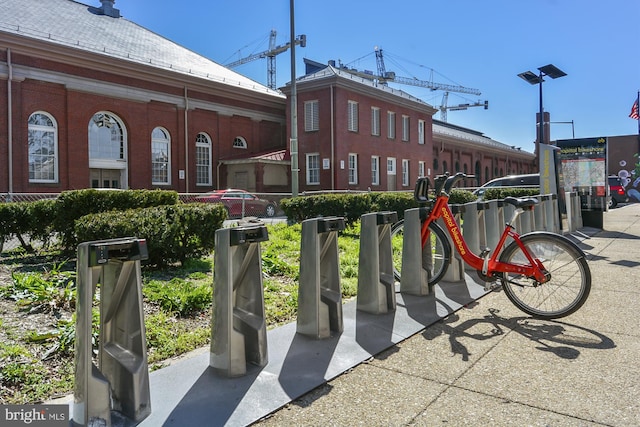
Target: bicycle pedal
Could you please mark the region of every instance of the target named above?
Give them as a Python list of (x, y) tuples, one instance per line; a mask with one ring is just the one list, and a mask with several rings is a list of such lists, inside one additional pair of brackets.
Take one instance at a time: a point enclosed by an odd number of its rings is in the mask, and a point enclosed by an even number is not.
[(494, 282), (490, 283), (487, 283), (484, 288), (484, 289), (486, 292), (490, 292), (498, 289), (502, 287), (502, 284), (498, 282)]

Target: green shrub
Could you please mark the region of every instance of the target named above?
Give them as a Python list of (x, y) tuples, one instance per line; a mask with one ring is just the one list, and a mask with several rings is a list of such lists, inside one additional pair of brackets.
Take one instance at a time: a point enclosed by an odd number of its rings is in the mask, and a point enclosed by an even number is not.
[(29, 207), (32, 202), (13, 202), (11, 203), (4, 203), (0, 204), (0, 242), (3, 242), (14, 237), (18, 239), (22, 247), (29, 252), (33, 251), (32, 245), (23, 238), (29, 233), (32, 223), (29, 213)]
[(452, 189), (450, 195), (449, 204), (463, 204), (477, 201), (478, 197), (471, 192), (471, 191), (459, 189)]
[(490, 200), (503, 199), (510, 196), (513, 197), (523, 197), (528, 196), (539, 195), (540, 193), (539, 188), (529, 188), (509, 187), (507, 188), (489, 188), (484, 192), (483, 197), (484, 200)]
[(347, 225), (352, 224), (359, 220), (362, 214), (373, 212), (383, 206), (390, 209), (393, 204), (390, 199), (386, 203), (383, 199), (385, 198), (384, 193), (363, 193), (359, 194), (329, 194), (309, 196), (304, 196), (286, 199), (281, 200), (281, 207), (289, 219), (298, 222), (308, 219), (323, 216), (336, 216), (343, 217)]
[(13, 236), (12, 227), (13, 229), (14, 216), (13, 203), (0, 203), (0, 249), (2, 248), (2, 244)]
[[(400, 220), (404, 217), (404, 211), (419, 206), (410, 192), (374, 192), (372, 193), (350, 194), (333, 194), (295, 197), (281, 200), (281, 207), (289, 219), (298, 222), (307, 219), (323, 216), (343, 216), (347, 225), (351, 225), (358, 221), (363, 214), (384, 211), (396, 211)], [(450, 196), (450, 204), (460, 204), (477, 200), (477, 197), (467, 190), (453, 189)]]
[(381, 192), (379, 193), (372, 193), (372, 198), (373, 204), (371, 207), (371, 212), (393, 211), (397, 212), (399, 220), (404, 218), (404, 211), (413, 208), (418, 207), (418, 203), (414, 199), (413, 193), (409, 192)]
[(161, 267), (177, 262), (184, 263), (187, 258), (196, 258), (210, 253), (214, 247), (215, 231), (221, 227), (226, 217), (226, 212), (221, 204), (190, 203), (192, 204), (169, 205), (139, 209), (106, 212), (84, 216), (76, 221), (75, 231), (78, 241), (89, 241), (127, 237), (131, 236), (146, 239), (149, 255), (148, 264)]
[(123, 210), (166, 205), (176, 205), (179, 201), (177, 192), (162, 190), (144, 190), (104, 191), (93, 189), (64, 191), (57, 199), (55, 217), (53, 224), (54, 230), (60, 233), (63, 247), (69, 250), (74, 250), (79, 241), (74, 233), (75, 221), (86, 215), (117, 210)]
[(33, 202), (30, 202), (27, 207), (28, 211), (29, 227), (28, 233), (31, 240), (39, 240), (47, 247), (51, 239), (53, 232), (52, 220), (55, 216), (57, 211), (57, 201), (54, 199), (44, 199)]

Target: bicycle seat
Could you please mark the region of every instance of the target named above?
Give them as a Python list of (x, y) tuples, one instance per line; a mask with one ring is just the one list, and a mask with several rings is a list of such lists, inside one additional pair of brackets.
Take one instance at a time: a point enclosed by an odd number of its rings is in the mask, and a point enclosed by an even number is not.
[(521, 208), (526, 209), (538, 204), (538, 199), (530, 197), (525, 198), (507, 197), (503, 201), (514, 206), (517, 208)]

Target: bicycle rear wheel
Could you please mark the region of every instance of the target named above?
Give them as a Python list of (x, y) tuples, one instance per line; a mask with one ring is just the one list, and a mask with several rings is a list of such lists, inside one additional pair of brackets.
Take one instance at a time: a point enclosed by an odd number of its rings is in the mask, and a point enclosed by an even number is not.
[[(446, 272), (450, 259), (451, 248), (444, 231), (435, 223), (429, 224), (429, 240), (427, 244), (431, 251), (423, 252), (423, 267), (427, 270), (429, 277), (428, 284), (432, 285), (440, 281)], [(404, 220), (401, 220), (392, 227), (391, 233), (392, 253), (394, 272), (394, 276), (397, 282), (401, 280), (402, 256), (404, 237)]]
[[(530, 278), (512, 273), (504, 273), (502, 281), (504, 291), (509, 300), (522, 311), (537, 318), (546, 319), (554, 319), (563, 317), (573, 313), (581, 307), (587, 299), (591, 289), (591, 274), (583, 252), (572, 242), (565, 237), (555, 234), (543, 232), (535, 232), (521, 236), (521, 241), (532, 255), (541, 261), (552, 277), (548, 282), (541, 284)], [(529, 265), (528, 260), (515, 241), (506, 247), (500, 257), (500, 262)]]

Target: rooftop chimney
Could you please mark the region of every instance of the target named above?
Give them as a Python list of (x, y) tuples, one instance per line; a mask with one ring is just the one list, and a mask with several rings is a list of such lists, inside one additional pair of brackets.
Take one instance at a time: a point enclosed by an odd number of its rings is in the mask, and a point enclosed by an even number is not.
[(115, 18), (119, 18), (120, 16), (120, 11), (114, 7), (115, 0), (100, 0), (102, 4), (102, 7), (98, 10), (101, 14)]

